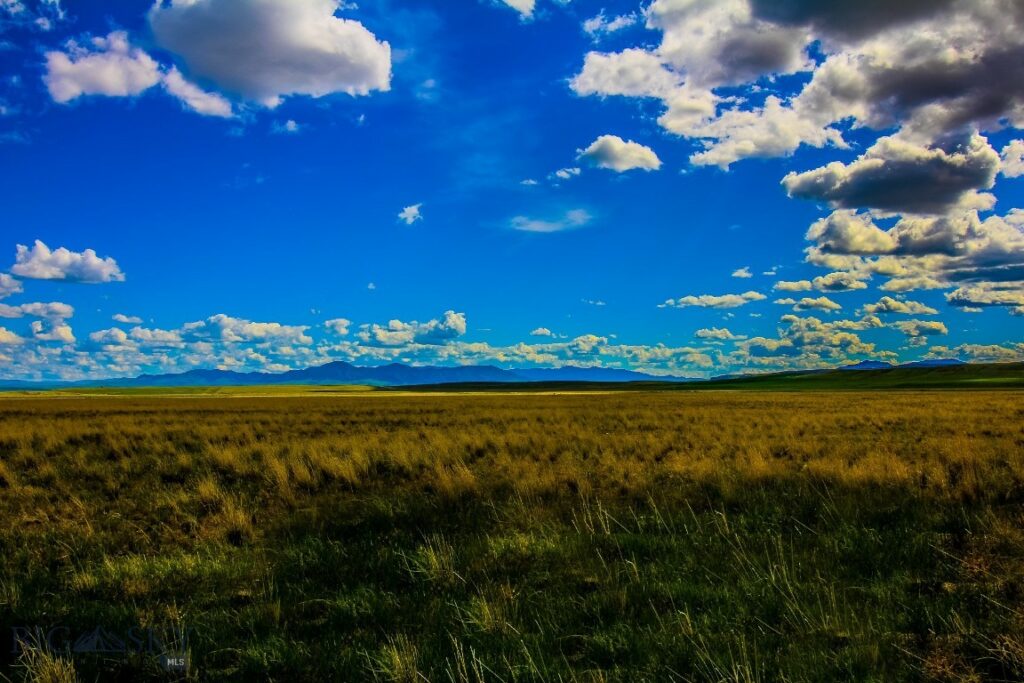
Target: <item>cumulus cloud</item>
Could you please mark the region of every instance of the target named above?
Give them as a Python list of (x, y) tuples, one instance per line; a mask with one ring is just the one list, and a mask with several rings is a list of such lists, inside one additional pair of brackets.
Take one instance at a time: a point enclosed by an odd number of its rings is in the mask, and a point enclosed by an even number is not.
[(237, 2), (233, 0), (170, 0), (154, 4), (149, 13), (150, 26), (159, 45), (178, 56), (190, 75), (213, 84), (221, 91), (271, 107), (277, 106), (282, 98), (292, 95), (319, 97), (335, 93), (345, 93), (354, 96), (390, 89), (391, 51), (389, 43), (379, 40), (358, 21), (335, 16), (346, 5), (336, 0), (259, 0), (255, 2)]
[(894, 322), (892, 326), (899, 330), (909, 337), (922, 337), (948, 334), (948, 330), (945, 324), (939, 321), (907, 320)]
[(24, 340), (20, 336), (4, 327), (0, 326), (0, 345), (12, 346), (16, 345), (20, 345), (24, 343)]
[(833, 253), (862, 255), (892, 253), (896, 248), (896, 242), (893, 236), (875, 225), (867, 214), (858, 214), (853, 211), (835, 211), (827, 217), (814, 222), (807, 234), (807, 239), (815, 241), (822, 250)]
[(889, 313), (900, 314), (927, 315), (933, 315), (938, 314), (937, 310), (922, 303), (910, 300), (900, 300), (887, 296), (883, 296), (878, 302), (871, 304), (867, 304), (862, 307), (863, 312), (869, 314)]
[(136, 316), (130, 316), (123, 314), (119, 313), (112, 316), (112, 319), (117, 322), (127, 324), (139, 324), (143, 322), (142, 319)]
[(951, 348), (944, 346), (932, 346), (927, 357), (938, 358), (945, 358), (954, 357), (979, 362), (1011, 362), (1024, 360), (1024, 343), (1018, 343), (1006, 345), (992, 344), (964, 344)]
[[(183, 332), (180, 330), (173, 330), (151, 329), (139, 327), (135, 327), (130, 331), (129, 336), (133, 342), (137, 342), (146, 346), (162, 348), (179, 348), (184, 346)], [(195, 346), (202, 346), (208, 342), (203, 341), (198, 341)], [(228, 341), (233, 342), (238, 340), (235, 337), (229, 337)], [(192, 323), (193, 326), (200, 323)], [(201, 332), (198, 336), (202, 337)]]
[(581, 209), (569, 210), (562, 216), (554, 220), (538, 219), (518, 215), (510, 220), (510, 227), (515, 230), (527, 232), (544, 233), (558, 232), (582, 227), (591, 222), (592, 216), (585, 210)]
[(110, 328), (96, 331), (89, 334), (89, 340), (95, 344), (110, 347), (121, 347), (129, 345), (130, 343), (128, 334), (119, 328)]
[(544, 327), (538, 327), (530, 332), (531, 336), (550, 337), (555, 337), (554, 333), (549, 329)]
[(881, 287), (887, 291), (908, 291), (914, 289), (943, 288), (962, 281), (1003, 281), (1024, 279), (1024, 212), (1015, 209), (1005, 216), (992, 215), (982, 220), (976, 210), (963, 210), (940, 216), (902, 216), (887, 230), (878, 229), (871, 214), (839, 213), (817, 222), (807, 234), (815, 244), (807, 250), (807, 261), (819, 266), (846, 271), (861, 280), (874, 275), (890, 278)]
[(0, 273), (0, 300), (17, 293), (21, 293), (23, 289), (21, 282), (5, 273)]
[(991, 187), (1000, 168), (1000, 157), (983, 136), (973, 135), (968, 139), (949, 144), (947, 148), (923, 146), (894, 137), (881, 138), (862, 156), (850, 164), (834, 162), (815, 170), (802, 173), (791, 172), (782, 181), (790, 196), (825, 201), (837, 208), (870, 208), (902, 213), (941, 214), (957, 206), (968, 193)]
[(824, 295), (816, 298), (804, 297), (797, 301), (791, 299), (785, 300), (778, 300), (774, 303), (792, 304), (796, 311), (812, 310), (833, 311), (841, 310), (842, 306)]
[(113, 31), (105, 37), (93, 37), (88, 48), (70, 40), (66, 45), (66, 52), (52, 51), (46, 53), (46, 72), (44, 79), (51, 96), (56, 102), (66, 103), (84, 95), (125, 96), (137, 95), (158, 83), (161, 78), (159, 65), (145, 52), (129, 43), (127, 33), (123, 31)]
[(698, 330), (695, 334), (696, 338), (712, 341), (720, 341), (741, 340), (747, 337), (733, 334), (728, 328), (704, 328)]
[(742, 278), (744, 279), (753, 277), (749, 267), (745, 266), (744, 267), (737, 269), (732, 272), (731, 276), (735, 278)]
[(878, 352), (873, 343), (863, 341), (858, 333), (883, 327), (883, 323), (875, 316), (866, 316), (858, 320), (843, 319), (827, 322), (813, 316), (803, 317), (793, 314), (786, 314), (779, 320), (782, 324), (778, 338), (755, 337), (739, 344), (739, 360), (746, 360), (757, 365), (800, 367), (820, 367), (825, 363), (848, 362), (852, 356), (891, 357), (884, 352)]
[(340, 336), (344, 336), (348, 335), (350, 325), (352, 324), (350, 320), (343, 318), (338, 318), (325, 321), (324, 326), (335, 334)]
[(297, 326), (285, 325), (275, 322), (252, 322), (248, 320), (236, 318), (223, 314), (217, 314), (204, 320), (185, 324), (182, 329), (182, 336), (191, 340), (204, 340), (211, 339), (229, 343), (240, 343), (258, 341), (284, 342), (302, 344), (312, 344), (314, 340), (306, 334), (309, 326)]
[(568, 180), (581, 174), (581, 169), (577, 167), (566, 167), (558, 170), (551, 174), (550, 179), (561, 180)]
[(675, 299), (669, 299), (658, 307), (685, 307), (734, 308), (742, 306), (752, 302), (767, 299), (764, 295), (755, 291), (749, 291), (739, 294), (711, 295), (691, 295)]
[(1011, 142), (1003, 148), (1000, 155), (1002, 164), (1001, 172), (1004, 176), (1012, 178), (1019, 177), (1024, 175), (1024, 140), (1017, 139)]
[(957, 288), (946, 295), (946, 299), (949, 304), (956, 306), (982, 307), (1001, 306), (1015, 307), (1024, 306), (1024, 281), (1010, 281), (1006, 282), (984, 282)]
[(465, 334), (467, 329), (465, 314), (449, 310), (439, 319), (433, 319), (422, 323), (417, 321), (405, 322), (395, 319), (390, 321), (385, 325), (372, 324), (363, 326), (357, 336), (365, 343), (387, 346), (397, 346), (415, 343), (429, 345), (442, 344), (455, 339)]
[(59, 342), (65, 344), (74, 344), (76, 340), (71, 327), (58, 319), (45, 322), (38, 320), (32, 322), (30, 326), (34, 340), (43, 341)]
[[(839, 122), (853, 129), (897, 130), (919, 143), (933, 143), (959, 131), (1024, 125), (1024, 44), (1020, 39), (1024, 16), (1015, 0), (909, 0), (905, 2), (828, 2), (752, 0), (687, 1), (655, 0), (645, 11), (647, 28), (661, 33), (660, 45), (636, 47), (613, 54), (589, 53), (572, 86), (581, 95), (650, 97), (660, 99), (665, 109), (659, 121), (666, 129), (704, 144), (705, 150), (692, 156), (692, 163), (726, 166), (743, 158), (788, 155), (801, 145), (845, 145)], [(772, 91), (775, 76), (798, 73), (809, 75), (797, 95), (782, 98)], [(768, 90), (768, 97), (735, 97), (729, 87), (754, 85)]]
[(653, 150), (641, 144), (631, 141), (625, 141), (616, 135), (601, 135), (591, 145), (584, 150), (579, 150), (578, 157), (591, 162), (601, 168), (613, 170), (620, 173), (636, 169), (640, 169), (648, 171), (657, 170), (661, 167), (661, 162)]
[(67, 103), (82, 96), (97, 95), (112, 97), (138, 96), (159, 83), (165, 91), (183, 103), (189, 109), (202, 115), (230, 118), (234, 113), (231, 103), (219, 94), (205, 91), (185, 78), (175, 66), (166, 71), (145, 51), (131, 44), (127, 32), (115, 31), (104, 37), (95, 37), (90, 40), (91, 49), (71, 40), (65, 45), (66, 52), (54, 51), (47, 52), (47, 70), (43, 78), (54, 101), (61, 103)]
[(834, 272), (823, 276), (815, 277), (812, 281), (814, 288), (820, 291), (836, 292), (866, 289), (867, 285), (862, 280), (867, 276), (862, 274), (849, 272)]
[(421, 211), (422, 203), (418, 203), (413, 205), (405, 207), (398, 215), (399, 219), (408, 225), (412, 225), (414, 223), (423, 219)]
[(49, 320), (61, 320), (73, 317), (74, 313), (74, 307), (60, 302), (52, 302), (48, 303), (29, 303), (12, 306), (0, 303), (0, 318), (20, 318), (26, 316), (41, 318)]
[[(605, 53), (591, 52), (585, 56), (583, 68), (569, 83), (573, 91), (580, 95), (647, 97), (659, 97), (666, 98), (676, 93), (681, 86), (680, 77), (665, 67), (658, 57), (643, 49), (628, 49), (618, 53)], [(712, 97), (705, 108), (701, 109), (703, 113), (714, 113), (714, 101)]]
[(773, 289), (781, 291), (797, 292), (800, 291), (810, 291), (813, 287), (811, 282), (808, 280), (800, 280), (798, 281), (780, 281), (774, 284)]
[(82, 252), (73, 252), (63, 247), (52, 250), (40, 240), (36, 240), (32, 248), (22, 245), (16, 245), (16, 262), (11, 268), (11, 273), (21, 278), (51, 280), (64, 280), (73, 282), (96, 283), (123, 281), (125, 277), (115, 260), (109, 257), (99, 258), (94, 250), (88, 248)]

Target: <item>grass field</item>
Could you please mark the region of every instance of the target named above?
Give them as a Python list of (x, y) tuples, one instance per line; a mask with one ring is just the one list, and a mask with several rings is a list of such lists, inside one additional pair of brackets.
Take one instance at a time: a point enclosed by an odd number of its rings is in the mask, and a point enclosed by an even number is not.
[[(1024, 674), (1024, 395), (1018, 392), (643, 392), (553, 395), (422, 395), (340, 392), (319, 396), (156, 396), (0, 398), (0, 633), (0, 678), (61, 682), (71, 680), (491, 681), (1021, 681)], [(166, 672), (157, 654), (187, 655), (187, 673)], [(102, 628), (106, 647), (77, 640)]]

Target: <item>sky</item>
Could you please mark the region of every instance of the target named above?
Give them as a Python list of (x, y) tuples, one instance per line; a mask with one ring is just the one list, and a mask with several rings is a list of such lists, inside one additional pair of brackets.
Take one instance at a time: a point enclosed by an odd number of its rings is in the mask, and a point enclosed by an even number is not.
[(786, 0), (367, 0), (357, 3), (320, 0), (0, 0), (0, 379), (94, 379), (205, 368), (276, 372), (334, 361), (516, 367), (603, 366), (694, 377), (953, 357), (968, 361), (1024, 361), (1024, 6), (1016, 0)]

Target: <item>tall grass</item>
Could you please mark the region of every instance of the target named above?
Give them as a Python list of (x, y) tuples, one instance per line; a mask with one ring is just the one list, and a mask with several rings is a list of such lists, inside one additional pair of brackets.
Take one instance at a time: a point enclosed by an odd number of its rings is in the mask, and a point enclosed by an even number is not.
[[(21, 627), (188, 629), (189, 677), (200, 679), (463, 681), (645, 681), (1024, 680), (1024, 402), (1018, 393), (672, 393), (588, 395), (393, 396), (10, 399), (0, 401), (0, 631)], [(26, 681), (52, 670), (57, 680), (161, 680), (168, 676), (149, 655), (102, 656), (37, 648), (13, 653), (0, 641), (0, 676)]]

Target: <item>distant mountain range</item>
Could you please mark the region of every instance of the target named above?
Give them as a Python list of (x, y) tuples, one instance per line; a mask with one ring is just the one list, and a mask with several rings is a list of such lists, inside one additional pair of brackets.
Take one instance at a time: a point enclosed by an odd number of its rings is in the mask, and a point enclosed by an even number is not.
[(279, 373), (252, 372), (248, 373), (211, 369), (198, 369), (176, 374), (141, 375), (137, 377), (69, 382), (33, 382), (0, 380), (0, 389), (19, 389), (77, 387), (171, 387), (284, 385), (341, 385), (406, 386), (444, 384), (553, 382), (636, 382), (640, 381), (685, 382), (699, 380), (677, 376), (659, 376), (629, 370), (595, 367), (573, 367), (508, 370), (489, 365), (479, 366), (412, 366), (398, 363), (363, 368), (340, 360), (322, 365)]
[(931, 359), (898, 365), (877, 361), (865, 361), (837, 368), (770, 373), (722, 375), (708, 379), (657, 375), (621, 369), (594, 367), (507, 369), (490, 366), (413, 366), (397, 363), (382, 366), (364, 367), (341, 361), (281, 373), (241, 372), (211, 369), (199, 369), (177, 374), (142, 375), (137, 377), (69, 382), (41, 382), (0, 380), (0, 390), (24, 390), (96, 388), (227, 387), (271, 385), (364, 385), (380, 387), (434, 387), (451, 385), (466, 389), (499, 390), (503, 387), (519, 386), (524, 389), (554, 387), (600, 388), (604, 385), (629, 385), (633, 388), (680, 388), (705, 389), (728, 388), (859, 388), (958, 386), (964, 383), (975, 386), (1021, 385), (1024, 381), (1024, 363), (971, 364), (955, 359)]

